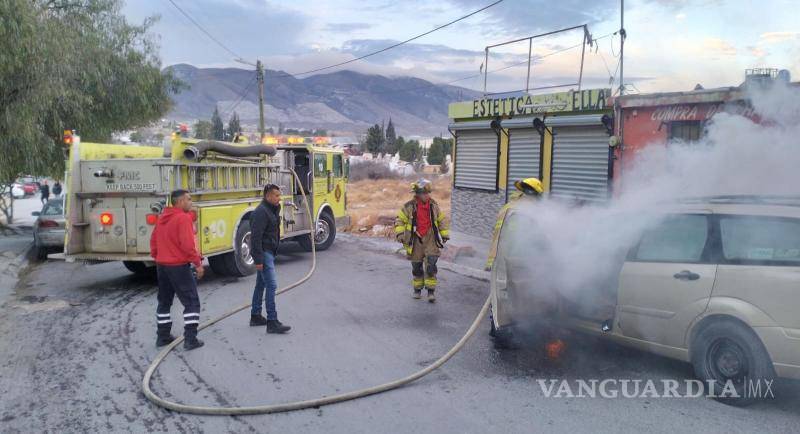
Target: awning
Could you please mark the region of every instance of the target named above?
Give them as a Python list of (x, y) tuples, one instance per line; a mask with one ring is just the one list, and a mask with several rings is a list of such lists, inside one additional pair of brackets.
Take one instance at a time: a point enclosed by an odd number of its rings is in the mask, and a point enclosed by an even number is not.
[(501, 127), (506, 129), (523, 128), (535, 128), (535, 124), (538, 119), (541, 123), (541, 119), (534, 117), (518, 117), (520, 118), (505, 119), (501, 121)]
[(448, 129), (451, 131), (472, 130), (480, 130), (497, 129), (500, 123), (496, 120), (484, 120), (480, 121), (456, 122), (448, 125)]

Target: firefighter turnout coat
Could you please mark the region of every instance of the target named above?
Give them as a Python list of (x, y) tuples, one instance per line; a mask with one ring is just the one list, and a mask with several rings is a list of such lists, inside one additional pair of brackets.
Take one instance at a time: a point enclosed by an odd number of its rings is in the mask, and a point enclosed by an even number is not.
[[(395, 224), (395, 233), (397, 240), (403, 244), (408, 257), (411, 257), (413, 245), (413, 241), (417, 228), (416, 222), (417, 206), (417, 199), (412, 199), (404, 204), (398, 213)], [(435, 200), (430, 198), (431, 206), (430, 207), (432, 227), (437, 254), (433, 256), (438, 256), (438, 249), (443, 248), (443, 239), (449, 238), (449, 223)]]

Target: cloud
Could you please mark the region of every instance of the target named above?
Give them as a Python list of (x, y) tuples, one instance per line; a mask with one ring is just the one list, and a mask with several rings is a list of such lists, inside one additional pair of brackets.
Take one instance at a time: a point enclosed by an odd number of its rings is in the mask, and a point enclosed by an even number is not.
[(783, 31), (781, 32), (768, 32), (760, 34), (760, 41), (767, 44), (774, 44), (781, 43), (789, 41), (800, 41), (800, 32), (793, 32)]
[(702, 49), (706, 51), (710, 55), (716, 54), (726, 56), (736, 56), (738, 50), (729, 42), (719, 38), (705, 38), (702, 43)]
[(325, 26), (323, 30), (330, 32), (337, 33), (346, 33), (353, 32), (361, 30), (366, 30), (372, 28), (372, 25), (368, 23), (356, 22), (352, 22), (348, 23), (329, 23)]

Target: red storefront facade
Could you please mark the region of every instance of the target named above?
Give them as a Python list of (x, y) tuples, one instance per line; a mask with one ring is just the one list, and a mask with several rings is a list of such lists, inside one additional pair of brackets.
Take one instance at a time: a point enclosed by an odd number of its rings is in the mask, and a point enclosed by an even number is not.
[(625, 169), (635, 162), (637, 153), (650, 146), (665, 146), (669, 141), (680, 140), (691, 143), (702, 139), (706, 124), (716, 115), (723, 112), (739, 114), (754, 120), (758, 120), (746, 97), (745, 91), (738, 87), (712, 89), (683, 92), (626, 95), (615, 99), (616, 135), (620, 141), (614, 150), (615, 161), (612, 167), (613, 185), (618, 185), (624, 175)]

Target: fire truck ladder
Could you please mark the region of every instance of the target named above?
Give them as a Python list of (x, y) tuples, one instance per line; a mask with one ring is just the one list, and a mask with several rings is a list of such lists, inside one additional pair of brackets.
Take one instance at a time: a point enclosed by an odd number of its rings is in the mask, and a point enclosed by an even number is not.
[(246, 192), (260, 189), (268, 183), (280, 184), (282, 172), (278, 163), (269, 163), (265, 164), (263, 159), (253, 160), (237, 159), (233, 162), (227, 161), (223, 163), (211, 162), (187, 163), (166, 163), (158, 164), (161, 179), (165, 180), (170, 189), (184, 188), (195, 194)]

